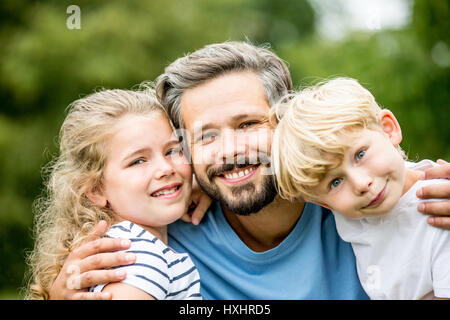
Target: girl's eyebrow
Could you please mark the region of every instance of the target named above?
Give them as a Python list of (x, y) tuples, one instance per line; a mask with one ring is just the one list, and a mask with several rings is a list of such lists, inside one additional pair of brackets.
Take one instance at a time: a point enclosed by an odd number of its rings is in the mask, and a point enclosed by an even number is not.
[(169, 141), (163, 146), (166, 147), (176, 144), (179, 144), (180, 142), (180, 141), (176, 139), (173, 139)]
[[(148, 147), (142, 147), (144, 148), (140, 148), (130, 153), (127, 153), (123, 158), (122, 162), (126, 162), (129, 159), (139, 154), (146, 153), (147, 153), (153, 150), (152, 149)], [(166, 143), (164, 144), (164, 148), (166, 148), (172, 145), (179, 144), (180, 142), (176, 139), (171, 139)]]
[(126, 162), (129, 159), (139, 154), (145, 153), (151, 151), (151, 148), (145, 147), (141, 148), (138, 148), (140, 149), (134, 151), (130, 153), (128, 153), (123, 157), (122, 162)]

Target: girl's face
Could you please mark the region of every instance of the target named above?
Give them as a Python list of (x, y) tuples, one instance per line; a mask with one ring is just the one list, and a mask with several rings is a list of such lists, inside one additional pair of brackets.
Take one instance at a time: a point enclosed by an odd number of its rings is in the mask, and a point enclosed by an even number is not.
[(107, 142), (107, 149), (108, 155), (104, 173), (101, 194), (113, 210), (118, 216), (118, 220), (129, 220), (142, 226), (159, 227), (172, 223), (181, 217), (186, 211), (190, 201), (192, 173), (191, 168), (185, 158), (180, 144), (173, 134), (170, 124), (164, 116), (157, 113), (145, 116), (139, 115), (125, 115), (115, 126), (114, 133)]

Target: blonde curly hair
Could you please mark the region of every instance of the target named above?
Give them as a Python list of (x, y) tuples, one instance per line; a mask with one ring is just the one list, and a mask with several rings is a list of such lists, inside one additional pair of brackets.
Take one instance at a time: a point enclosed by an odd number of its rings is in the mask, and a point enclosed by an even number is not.
[(112, 209), (96, 207), (85, 195), (87, 191), (101, 187), (103, 171), (107, 156), (106, 149), (106, 143), (116, 122), (122, 117), (127, 114), (147, 115), (156, 112), (168, 119), (167, 115), (157, 100), (153, 88), (147, 84), (136, 91), (126, 90), (106, 90), (97, 92), (75, 101), (69, 107), (69, 112), (60, 130), (59, 141), (60, 152), (58, 157), (44, 168), (45, 188), (42, 196), (36, 200), (33, 207), (35, 218), (34, 225), (35, 245), (34, 249), (27, 258), (29, 269), (29, 281), (25, 294), (25, 299), (48, 299), (50, 289), (62, 267), (69, 253), (83, 242), (92, 233), (95, 226), (99, 221), (104, 220), (110, 225), (114, 222)]

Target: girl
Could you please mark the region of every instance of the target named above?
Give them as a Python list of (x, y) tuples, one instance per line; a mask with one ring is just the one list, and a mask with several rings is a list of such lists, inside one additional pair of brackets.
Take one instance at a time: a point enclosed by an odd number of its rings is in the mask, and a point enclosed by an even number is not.
[(46, 185), (47, 194), (36, 203), (36, 238), (35, 249), (29, 258), (32, 279), (27, 294), (29, 299), (48, 299), (51, 285), (60, 271), (68, 254), (90, 236), (99, 221), (105, 220), (110, 227), (107, 236), (115, 238), (127, 238), (131, 240), (130, 252), (136, 254), (136, 264), (124, 267), (127, 277), (121, 282), (92, 287), (91, 291), (104, 291), (112, 293), (114, 299), (201, 299), (199, 274), (188, 255), (175, 252), (167, 246), (167, 224), (179, 219), (186, 212), (190, 201), (192, 176), (191, 168), (184, 157), (179, 141), (173, 134), (170, 122), (163, 108), (158, 102), (152, 89), (142, 91), (106, 90), (92, 94), (73, 103), (60, 131), (60, 156), (51, 164), (49, 179)]

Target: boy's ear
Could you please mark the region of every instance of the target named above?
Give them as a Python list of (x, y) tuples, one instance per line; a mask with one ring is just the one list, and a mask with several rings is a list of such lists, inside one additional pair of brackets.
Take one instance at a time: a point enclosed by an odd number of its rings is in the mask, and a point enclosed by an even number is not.
[(402, 140), (402, 135), (400, 126), (397, 120), (392, 112), (386, 109), (384, 109), (380, 112), (379, 116), (380, 122), (383, 130), (389, 137), (391, 141), (395, 146), (399, 145)]
[(107, 204), (107, 199), (103, 194), (103, 192), (99, 189), (101, 188), (90, 188), (85, 194), (86, 196), (91, 202), (99, 207), (104, 208)]

